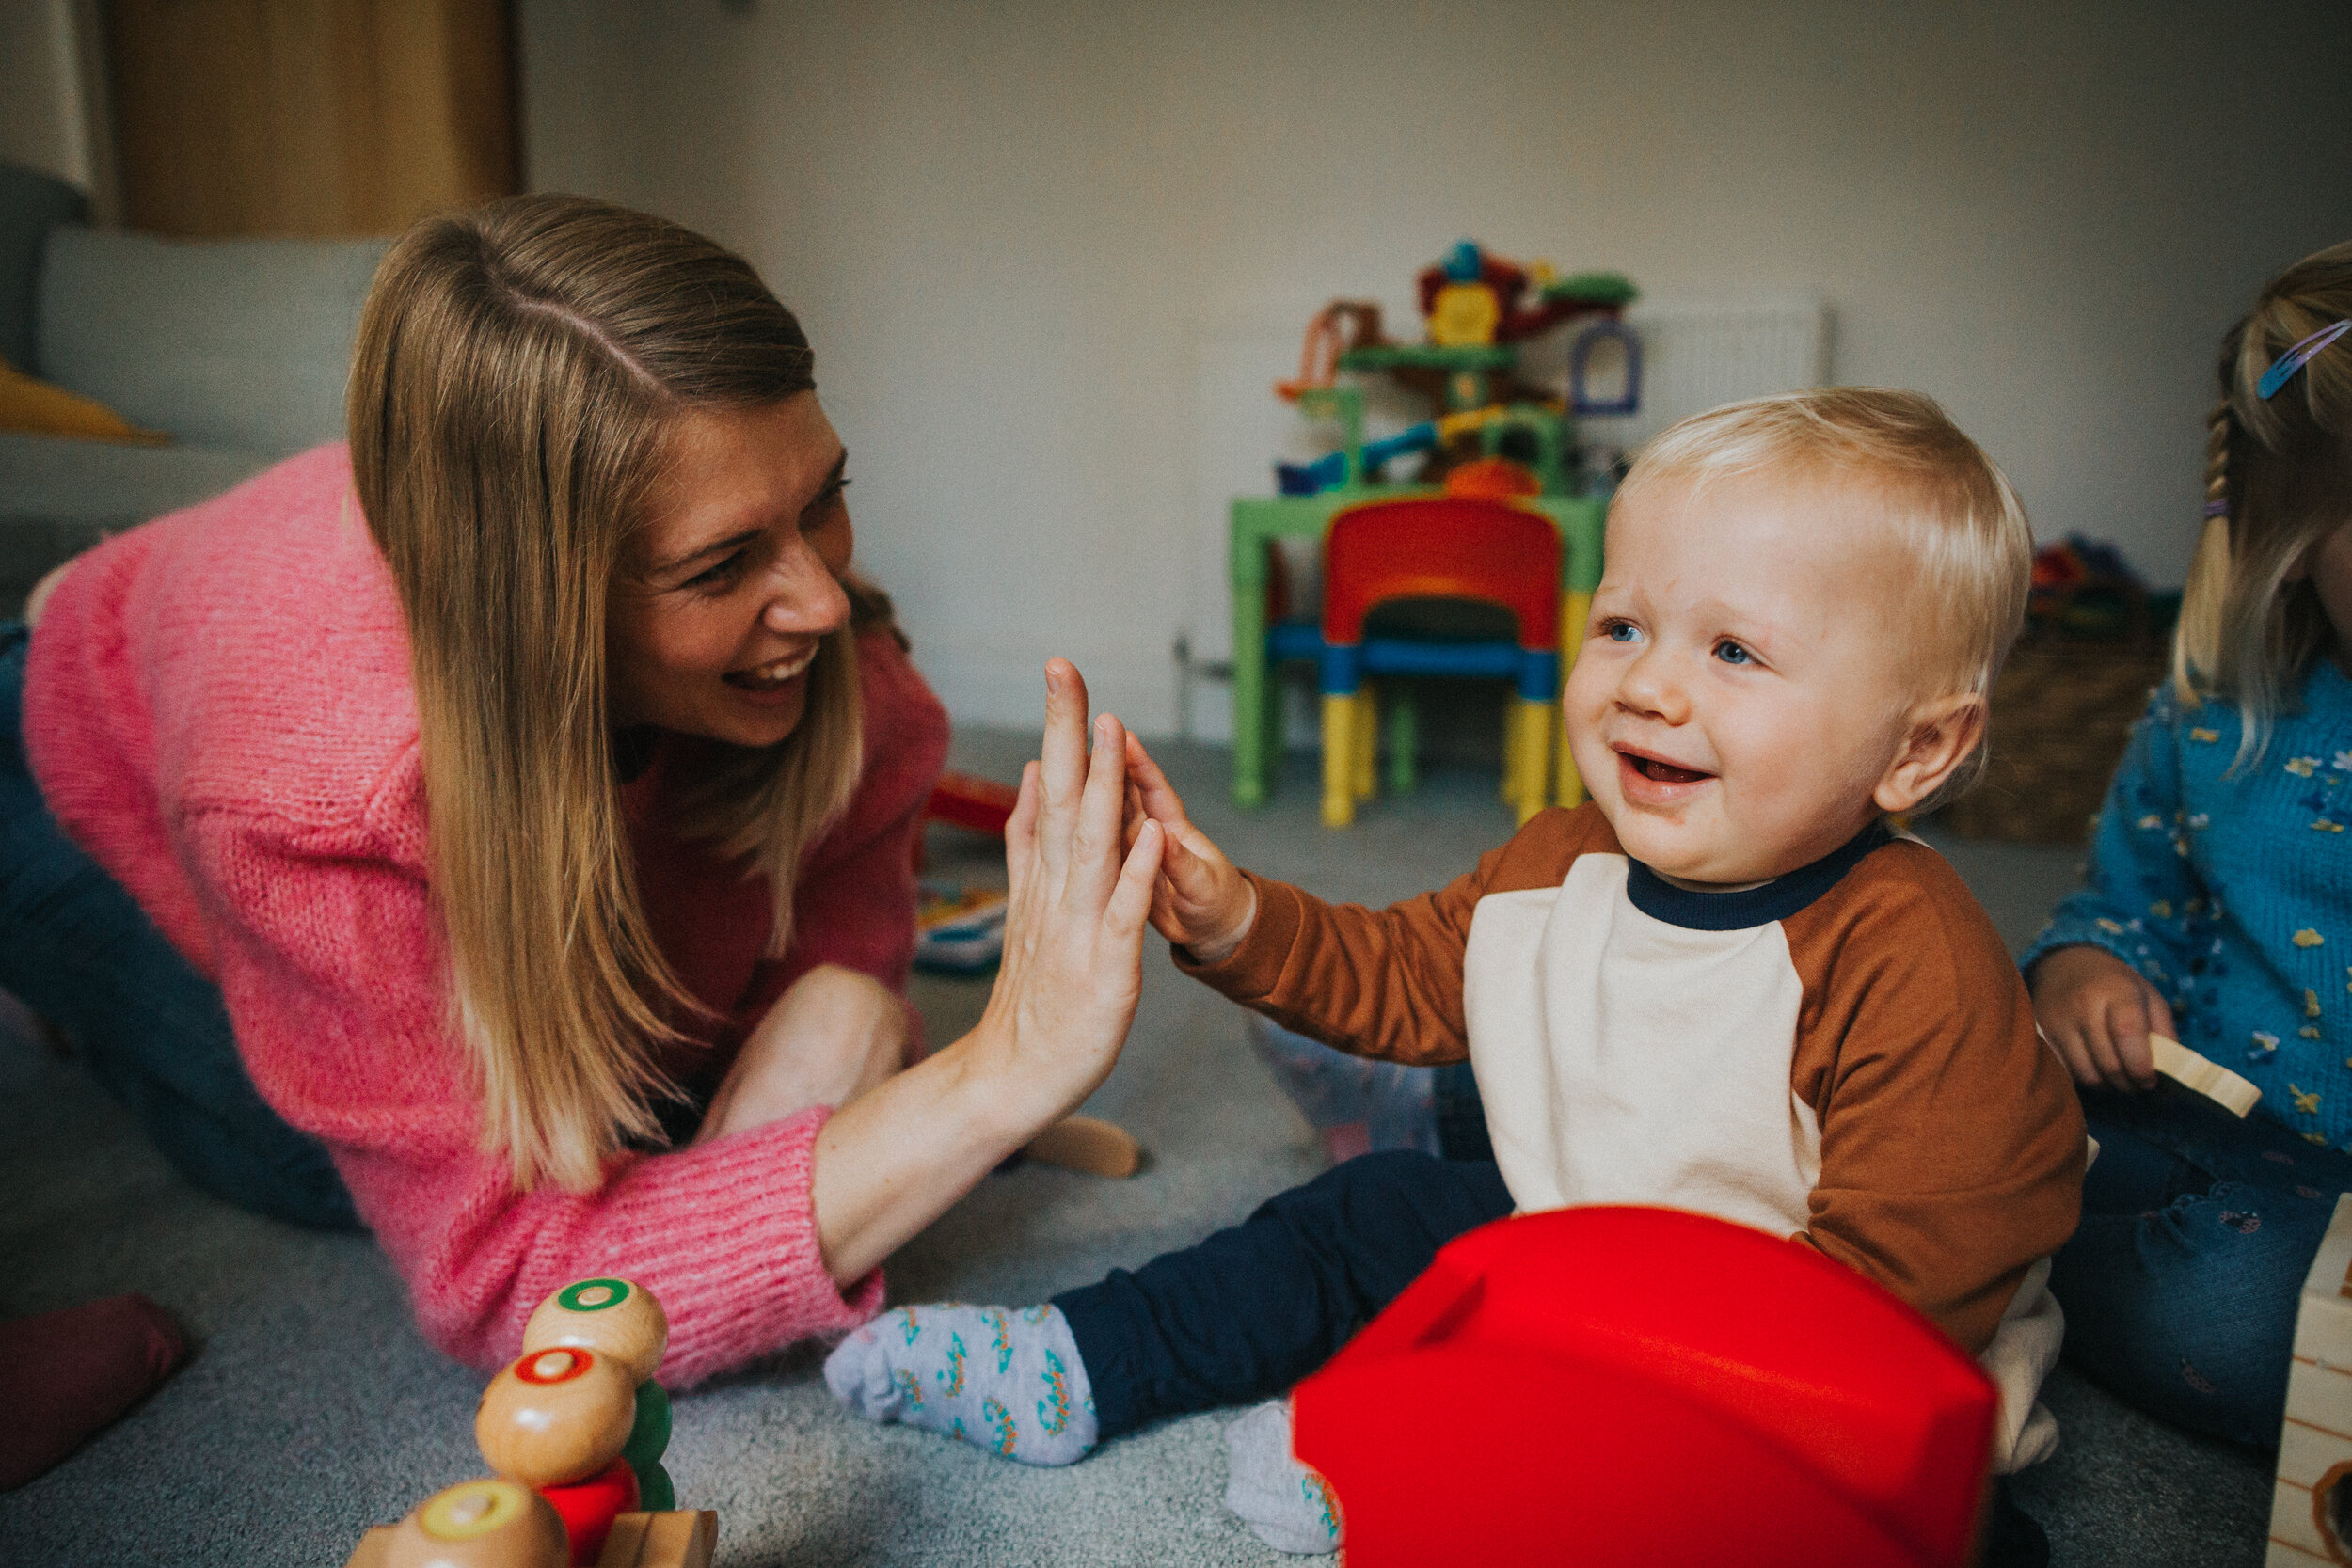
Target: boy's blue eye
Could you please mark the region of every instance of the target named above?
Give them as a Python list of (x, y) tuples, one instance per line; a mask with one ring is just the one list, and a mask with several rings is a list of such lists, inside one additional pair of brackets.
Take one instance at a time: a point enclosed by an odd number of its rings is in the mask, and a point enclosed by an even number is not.
[(1606, 624), (1603, 628), (1603, 634), (1608, 640), (1622, 643), (1637, 641), (1640, 635), (1638, 628), (1624, 621), (1613, 621)]
[(1725, 639), (1715, 646), (1716, 657), (1726, 663), (1736, 665), (1745, 665), (1753, 662), (1752, 656), (1740, 643)]

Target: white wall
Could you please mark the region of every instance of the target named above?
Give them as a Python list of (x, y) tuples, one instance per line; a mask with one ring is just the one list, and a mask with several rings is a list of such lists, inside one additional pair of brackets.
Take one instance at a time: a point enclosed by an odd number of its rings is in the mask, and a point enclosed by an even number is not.
[(2352, 10), (2340, 0), (2233, 5), (1987, 3), (1963, 7), (1806, 0), (1775, 6), (1383, 0), (1280, 6), (715, 0), (521, 0), (526, 159), (535, 188), (581, 190), (664, 212), (743, 249), (810, 328), (828, 409), (851, 448), (862, 562), (898, 597), (924, 669), (960, 719), (1035, 722), (1042, 657), (1068, 653), (1138, 729), (1173, 722), (1172, 638), (1212, 657), (1226, 646), (1220, 546), (1223, 494), (1301, 437), (1266, 386), (1291, 372), (1307, 315), (1335, 294), (1407, 299), (1413, 272), (1466, 235), (1510, 256), (1627, 271), (1659, 302), (1823, 298), (1835, 311), (1838, 380), (1919, 387), (1942, 399), (2019, 482), (2044, 538), (2077, 531), (2116, 540), (2160, 582), (2180, 579), (2197, 527), (2202, 431), (2216, 337), (2270, 271), (2352, 230)]

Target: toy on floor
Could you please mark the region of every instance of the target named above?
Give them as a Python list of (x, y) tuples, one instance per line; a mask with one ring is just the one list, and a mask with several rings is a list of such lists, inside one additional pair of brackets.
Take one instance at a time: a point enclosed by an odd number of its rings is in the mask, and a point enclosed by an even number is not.
[(1002, 954), (1008, 896), (1003, 890), (984, 887), (960, 887), (938, 881), (919, 882), (914, 966), (921, 972), (963, 976), (984, 974), (996, 964)]
[(2296, 1568), (2307, 1563), (2352, 1563), (2352, 1194), (2341, 1196), (2303, 1287), (2296, 1319), (2275, 1479), (2266, 1568)]
[(651, 1291), (625, 1278), (600, 1277), (574, 1282), (542, 1301), (525, 1326), (523, 1354), (490, 1381), (477, 1408), (477, 1447), (497, 1476), (460, 1483), (428, 1498), (396, 1526), (369, 1530), (345, 1568), (707, 1568), (716, 1545), (716, 1513), (675, 1511), (674, 1486), (661, 1463), (671, 1432), (668, 1394), (653, 1378), (667, 1344), (667, 1316)]
[[(1842, 1568), (1960, 1568), (1969, 1561), (1992, 1443), (1997, 1394), (1983, 1371), (1923, 1316), (1857, 1274), (1803, 1244), (1700, 1214), (1655, 1208), (1588, 1206), (1504, 1219), (1464, 1235), (1295, 1396), (1295, 1453), (1327, 1481), (1340, 1506), (1349, 1568), (1444, 1561), (1575, 1561), (1589, 1568), (1674, 1563), (1840, 1564)], [(1398, 1412), (1410, 1411), (1411, 1442), (1397, 1441)]]

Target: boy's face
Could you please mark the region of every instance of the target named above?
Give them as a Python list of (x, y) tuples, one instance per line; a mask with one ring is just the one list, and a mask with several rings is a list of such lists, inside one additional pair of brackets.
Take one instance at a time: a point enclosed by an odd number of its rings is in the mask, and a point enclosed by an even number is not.
[(1709, 479), (1702, 488), (1669, 476), (1619, 499), (1608, 525), (1605, 572), (1564, 698), (1565, 730), (1586, 785), (1629, 854), (1674, 881), (1736, 888), (1793, 871), (1845, 843), (1883, 808), (1877, 797), (1904, 748), (1914, 705), (1902, 664), (1909, 559), (1871, 520), (1869, 489), (1768, 473)]

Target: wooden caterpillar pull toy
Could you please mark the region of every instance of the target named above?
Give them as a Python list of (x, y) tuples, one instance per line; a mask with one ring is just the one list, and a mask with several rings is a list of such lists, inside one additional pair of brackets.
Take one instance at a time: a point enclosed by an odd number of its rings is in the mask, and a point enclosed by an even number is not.
[(675, 1510), (674, 1486), (661, 1463), (671, 1428), (668, 1393), (652, 1379), (667, 1346), (668, 1319), (651, 1291), (628, 1279), (601, 1277), (574, 1282), (542, 1301), (526, 1324), (523, 1354), (493, 1378), (478, 1404), (474, 1433), (483, 1457), (498, 1475), (454, 1485), (428, 1498), (396, 1526), (370, 1529), (345, 1568), (709, 1568), (716, 1545), (716, 1513)]

